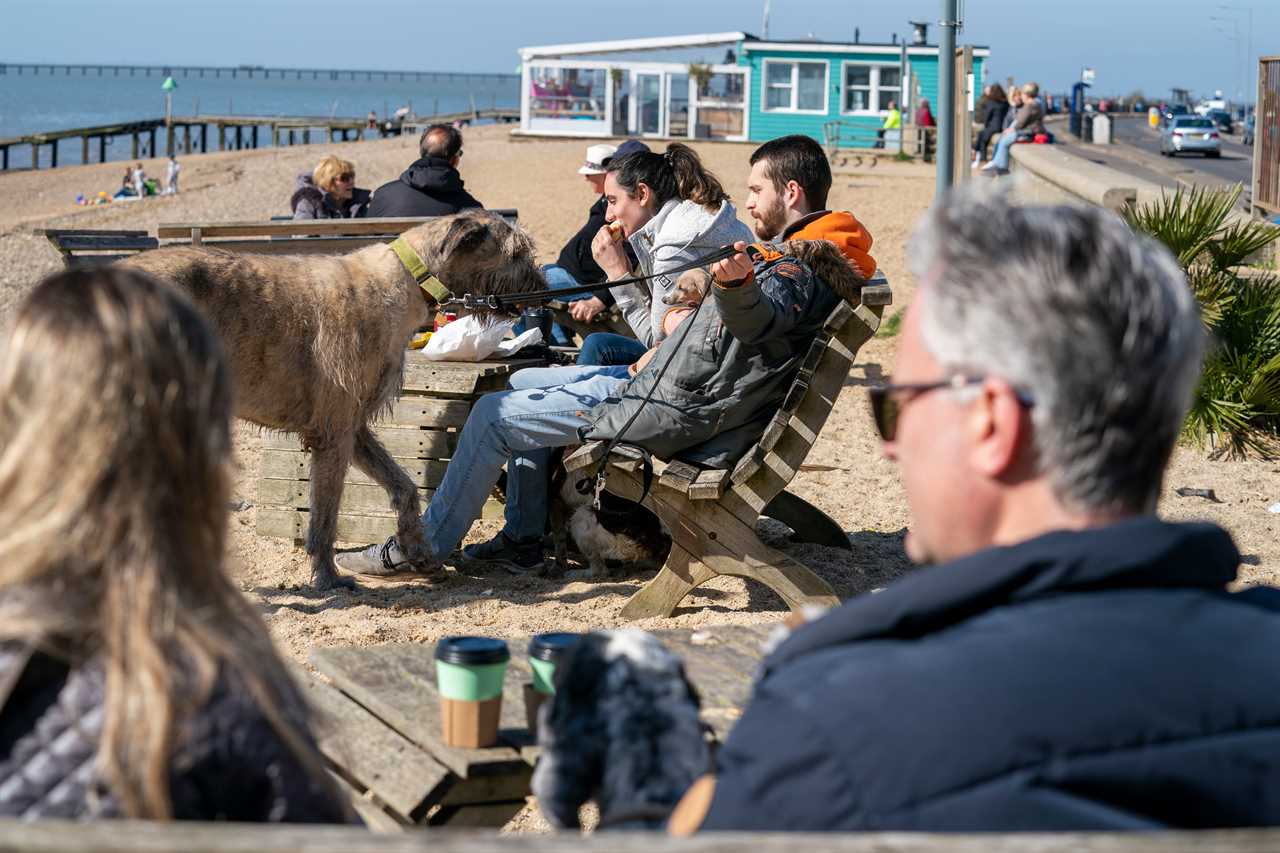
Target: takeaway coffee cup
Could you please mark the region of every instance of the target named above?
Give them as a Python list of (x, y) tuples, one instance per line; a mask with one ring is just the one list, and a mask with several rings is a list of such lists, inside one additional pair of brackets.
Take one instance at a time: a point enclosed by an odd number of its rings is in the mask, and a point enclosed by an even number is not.
[(524, 321), (525, 328), (537, 328), (541, 330), (543, 343), (550, 346), (551, 341), (553, 318), (552, 312), (547, 307), (528, 307), (523, 310), (522, 314)]
[(450, 746), (472, 748), (486, 747), (496, 744), (504, 679), (510, 655), (506, 642), (498, 639), (472, 636), (450, 636), (437, 642), (435, 654), (444, 741)]
[(538, 710), (545, 698), (554, 694), (554, 678), (556, 666), (566, 651), (580, 639), (580, 635), (571, 633), (545, 633), (533, 636), (528, 647), (528, 657), (532, 673), (532, 683), (525, 686), (524, 694), (527, 726), (536, 735)]

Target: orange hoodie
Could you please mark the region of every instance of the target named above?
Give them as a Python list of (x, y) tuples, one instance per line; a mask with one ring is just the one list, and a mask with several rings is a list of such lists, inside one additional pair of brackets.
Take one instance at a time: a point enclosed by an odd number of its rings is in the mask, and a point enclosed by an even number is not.
[(877, 270), (876, 260), (868, 253), (873, 243), (872, 237), (866, 229), (851, 213), (843, 211), (823, 211), (809, 215), (795, 223), (782, 234), (781, 240), (829, 240), (840, 250), (864, 279), (870, 279)]

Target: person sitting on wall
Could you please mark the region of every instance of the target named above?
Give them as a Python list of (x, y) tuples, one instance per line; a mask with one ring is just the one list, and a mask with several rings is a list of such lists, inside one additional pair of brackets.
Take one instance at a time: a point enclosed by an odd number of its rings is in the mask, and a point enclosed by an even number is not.
[(323, 158), (311, 173), (302, 173), (297, 177), (296, 188), (290, 200), (294, 220), (350, 218), (362, 216), (370, 201), (370, 191), (355, 188), (355, 167), (351, 162), (331, 155)]

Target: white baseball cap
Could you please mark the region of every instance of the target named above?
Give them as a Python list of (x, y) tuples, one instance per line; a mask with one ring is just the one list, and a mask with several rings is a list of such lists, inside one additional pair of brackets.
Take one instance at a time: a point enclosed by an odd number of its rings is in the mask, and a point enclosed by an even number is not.
[(578, 173), (582, 175), (592, 175), (605, 173), (604, 161), (613, 156), (616, 151), (615, 146), (604, 144), (588, 146), (585, 163), (579, 168)]

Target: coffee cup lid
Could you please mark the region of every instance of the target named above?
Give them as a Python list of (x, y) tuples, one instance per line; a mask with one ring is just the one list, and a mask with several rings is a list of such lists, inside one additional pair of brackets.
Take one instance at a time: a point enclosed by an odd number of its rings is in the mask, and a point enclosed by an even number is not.
[(451, 636), (443, 638), (436, 643), (435, 658), (446, 663), (470, 666), (499, 663), (508, 661), (510, 656), (507, 643), (500, 639), (475, 636)]
[(533, 636), (529, 644), (528, 653), (531, 658), (547, 662), (554, 662), (570, 647), (581, 639), (581, 635), (573, 633), (546, 633)]

